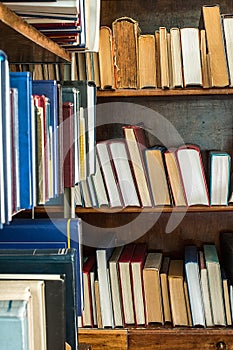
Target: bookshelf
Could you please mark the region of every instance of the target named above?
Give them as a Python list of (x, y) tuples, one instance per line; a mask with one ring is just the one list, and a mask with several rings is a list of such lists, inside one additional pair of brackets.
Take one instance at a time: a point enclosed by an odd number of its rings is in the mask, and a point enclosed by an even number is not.
[(0, 20), (1, 42), (1, 49), (6, 52), (10, 63), (71, 63), (71, 55), (66, 51), (55, 43), (39, 32), (33, 27), (29, 25), (22, 19), (0, 2)]
[[(140, 89), (103, 90), (97, 92), (97, 140), (101, 141), (111, 139), (123, 137), (121, 127), (125, 124), (142, 123), (148, 131), (151, 145), (156, 144), (159, 138), (159, 132), (164, 132), (172, 145), (173, 140), (166, 123), (161, 126), (160, 114), (175, 127), (184, 142), (198, 144), (202, 151), (205, 168), (208, 169), (208, 150), (217, 149), (228, 151), (232, 157), (233, 143), (232, 137), (233, 121), (232, 117), (233, 97), (233, 88), (214, 88), (210, 89), (194, 88), (184, 89)], [(223, 207), (217, 206), (206, 207), (202, 206), (195, 206), (188, 208), (146, 208), (102, 209), (76, 208), (76, 214), (83, 219), (85, 233), (89, 233), (85, 239), (88, 246), (90, 236), (114, 231), (120, 236), (121, 232), (125, 232), (137, 243), (146, 242), (151, 250), (161, 250), (174, 258), (182, 258), (185, 244), (195, 244), (200, 247), (204, 243), (214, 242), (219, 250), (219, 233), (223, 231), (232, 230), (233, 221), (232, 206)], [(233, 331), (232, 327), (222, 328), (176, 328), (156, 326), (145, 327), (128, 327), (124, 329), (93, 329), (83, 328), (79, 330), (79, 339), (83, 342), (88, 341), (94, 350), (98, 350), (104, 347), (114, 350), (125, 349), (143, 349), (147, 350), (154, 349), (233, 349), (232, 341)], [(102, 0), (101, 19), (101, 24), (110, 26), (116, 18), (127, 16), (137, 20), (142, 34), (153, 34), (161, 25), (169, 29), (173, 27), (198, 27), (202, 5), (214, 5), (211, 1), (176, 1), (168, 0), (158, 1)], [(233, 4), (226, 0), (219, 1), (221, 13), (233, 13)], [(168, 223), (172, 216), (177, 223), (171, 231), (166, 233)]]

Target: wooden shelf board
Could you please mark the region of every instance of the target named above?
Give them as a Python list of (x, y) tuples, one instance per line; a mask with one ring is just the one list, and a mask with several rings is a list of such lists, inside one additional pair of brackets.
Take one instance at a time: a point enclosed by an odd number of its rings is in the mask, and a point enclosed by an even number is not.
[(70, 53), (66, 51), (54, 42), (38, 31), (32, 26), (31, 26), (0, 2), (0, 28), (1, 34), (0, 49), (4, 51), (8, 57), (10, 63), (60, 63), (71, 62), (71, 57)]
[(127, 341), (127, 330), (125, 329), (118, 330), (112, 329), (79, 329), (78, 332), (79, 341), (89, 343), (91, 346), (92, 350), (100, 350), (104, 349), (119, 350), (127, 350), (128, 346)]
[(108, 214), (117, 213), (139, 213), (143, 212), (147, 213), (158, 213), (163, 212), (168, 213), (175, 212), (179, 213), (188, 212), (186, 213), (193, 212), (229, 212), (233, 211), (233, 205), (229, 205), (231, 206), (208, 206), (210, 207), (202, 206), (195, 206), (187, 208), (185, 207), (163, 207), (145, 208), (129, 207), (121, 209), (122, 208), (86, 208), (76, 207), (76, 213), (96, 213), (94, 214), (99, 213), (99, 214), (104, 213), (110, 213)]
[(93, 350), (100, 350), (104, 348), (115, 350), (149, 350), (153, 349), (168, 350), (187, 349), (191, 350), (202, 349), (215, 349), (222, 345), (226, 344), (226, 348), (232, 350), (233, 346), (232, 340), (233, 332), (233, 328), (222, 328), (218, 327), (212, 328), (186, 328), (156, 327), (139, 328), (131, 327), (133, 328), (117, 329), (89, 329), (82, 328), (78, 330), (79, 337), (80, 341), (88, 340)]
[(209, 89), (197, 88), (186, 88), (182, 89), (137, 89), (139, 90), (131, 89), (106, 90), (97, 90), (97, 97), (101, 98), (102, 97), (106, 98), (123, 97), (156, 97), (179, 96), (192, 96), (215, 95), (233, 95), (233, 88), (213, 88)]

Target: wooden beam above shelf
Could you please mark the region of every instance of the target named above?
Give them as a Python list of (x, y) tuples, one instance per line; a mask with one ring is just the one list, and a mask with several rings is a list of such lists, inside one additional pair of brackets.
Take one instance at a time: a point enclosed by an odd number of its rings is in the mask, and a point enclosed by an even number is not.
[(0, 3), (0, 28), (1, 34), (0, 49), (4, 51), (7, 55), (10, 63), (71, 63), (71, 54), (65, 50), (27, 23), (4, 5)]

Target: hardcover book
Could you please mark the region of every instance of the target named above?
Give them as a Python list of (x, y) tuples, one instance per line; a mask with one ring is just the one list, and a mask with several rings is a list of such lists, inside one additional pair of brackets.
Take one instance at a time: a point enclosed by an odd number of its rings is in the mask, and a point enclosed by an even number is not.
[(124, 323), (125, 325), (130, 324), (135, 324), (135, 313), (134, 308), (133, 291), (131, 277), (131, 268), (130, 266), (136, 246), (136, 244), (132, 243), (125, 246), (118, 261), (119, 274), (120, 280), (120, 288), (121, 292), (123, 309)]
[(151, 323), (157, 323), (164, 324), (163, 311), (162, 298), (161, 291), (160, 276), (160, 272), (162, 261), (162, 253), (156, 252), (158, 253), (148, 253), (144, 266), (143, 271), (143, 276), (145, 299), (146, 321), (147, 325)]
[(210, 295), (211, 303), (213, 318), (214, 325), (226, 326), (225, 309), (223, 295), (223, 289), (221, 273), (219, 260), (217, 250), (215, 244), (204, 244), (204, 254), (207, 270)]
[(205, 172), (200, 149), (197, 145), (188, 145), (179, 147), (176, 152), (176, 155), (180, 171), (181, 177), (183, 183), (186, 200), (188, 206), (195, 205), (209, 205), (209, 193), (207, 185)]
[(77, 273), (76, 250), (74, 249), (14, 249), (0, 250), (0, 269), (2, 273), (37, 274), (66, 274), (66, 341), (71, 345), (73, 349), (78, 349), (78, 344), (77, 337), (78, 333), (77, 326), (77, 288), (76, 279)]
[[(138, 38), (140, 31), (138, 24), (138, 22), (128, 17), (122, 17), (115, 20), (112, 24), (113, 38), (115, 47), (114, 48), (114, 61), (117, 68), (116, 73), (116, 88), (132, 88), (136, 89), (138, 86)], [(123, 39), (127, 37), (127, 41)]]
[(82, 234), (81, 219), (53, 219), (52, 221), (49, 219), (14, 219), (10, 225), (5, 225), (1, 233), (0, 249), (30, 249), (43, 249), (62, 248), (60, 249), (72, 248), (76, 250), (77, 258), (77, 313), (81, 316), (83, 305), (82, 280), (82, 247), (81, 249)]
[(223, 32), (221, 22), (220, 9), (219, 5), (202, 5), (202, 10), (200, 22), (200, 29), (205, 29), (206, 33), (207, 51), (209, 55), (210, 64), (211, 80), (211, 86), (216, 87), (224, 87), (229, 85), (229, 79), (228, 75), (226, 55), (224, 45), (223, 36)]
[[(0, 281), (10, 281), (11, 283), (20, 282), (20, 281), (30, 286), (31, 282), (35, 283), (39, 282), (39, 285), (43, 280), (44, 286), (45, 310), (46, 341), (47, 349), (52, 350), (56, 347), (56, 350), (64, 350), (64, 345), (66, 337), (66, 315), (65, 292), (65, 275), (43, 274), (28, 274), (25, 273), (21, 274), (0, 274)], [(35, 319), (37, 316), (35, 314)]]
[(205, 326), (205, 318), (202, 293), (200, 282), (199, 268), (198, 255), (198, 251), (196, 246), (185, 246), (185, 271), (187, 283), (189, 299), (190, 301), (190, 306), (192, 318), (192, 326)]
[(144, 152), (146, 148), (146, 140), (144, 130), (140, 126), (132, 125), (123, 126), (123, 130), (125, 138), (129, 153), (130, 160), (132, 165), (133, 172), (134, 178), (135, 176), (135, 181), (139, 195), (140, 201), (142, 207), (152, 207), (152, 202), (149, 184), (149, 180), (146, 172), (146, 168), (144, 160)]
[(33, 181), (35, 184), (35, 170), (33, 167), (33, 157), (36, 158), (33, 153), (32, 144), (32, 110), (31, 106), (32, 84), (31, 76), (29, 72), (10, 72), (10, 87), (18, 89), (18, 97), (20, 102), (18, 111), (19, 129), (19, 153), (20, 185), (20, 203), (21, 209), (31, 209), (35, 204), (35, 194), (33, 191)]
[(12, 300), (5, 301), (1, 300), (0, 303), (0, 337), (1, 347), (4, 349), (13, 350), (17, 349), (24, 350), (30, 350), (32, 349), (29, 344), (28, 333), (28, 326), (29, 320), (28, 322), (27, 307), (27, 301), (23, 300), (16, 300), (12, 301)]

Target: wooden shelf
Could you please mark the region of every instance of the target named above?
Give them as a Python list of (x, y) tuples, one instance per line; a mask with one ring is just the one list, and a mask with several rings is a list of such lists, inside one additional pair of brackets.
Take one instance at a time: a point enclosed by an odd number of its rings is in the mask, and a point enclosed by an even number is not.
[(187, 207), (165, 207), (143, 208), (132, 207), (122, 208), (86, 208), (76, 207), (76, 213), (87, 213), (93, 214), (93, 213), (97, 214), (106, 213), (112, 214), (110, 213), (142, 213), (140, 212), (147, 213), (158, 213), (162, 212), (167, 213), (175, 212), (179, 213), (183, 213), (188, 212), (186, 213), (201, 212), (233, 212), (233, 205), (229, 205), (231, 206), (208, 206), (210, 207), (202, 206), (196, 206), (185, 208)]
[[(144, 213), (189, 213), (206, 213), (229, 212), (233, 212), (233, 204), (228, 206), (208, 206), (210, 207), (202, 206), (195, 206), (186, 208), (184, 207), (165, 207), (143, 208), (134, 207), (120, 208), (88, 208), (76, 207), (75, 211), (77, 215), (82, 214), (114, 214), (114, 213), (118, 214), (133, 213), (131, 214)], [(64, 211), (64, 207), (58, 205), (54, 206), (53, 205), (49, 206), (38, 206), (34, 208), (34, 215), (37, 216), (42, 216), (42, 217), (46, 215), (51, 216), (59, 216), (59, 217), (63, 216)], [(15, 214), (15, 216), (32, 217), (33, 214), (31, 210), (21, 210)]]
[(97, 90), (97, 97), (101, 98), (102, 97), (106, 98), (123, 97), (156, 97), (179, 96), (203, 96), (208, 95), (206, 96), (215, 95), (233, 95), (233, 88), (213, 88), (209, 89), (197, 88), (191, 89), (142, 89), (138, 90), (132, 89), (105, 90)]
[(60, 63), (71, 62), (71, 58), (70, 54), (54, 42), (31, 26), (4, 5), (0, 3), (0, 28), (1, 34), (0, 49), (4, 51), (7, 54), (9, 62), (14, 63)]
[(191, 350), (202, 349), (224, 349), (233, 350), (233, 345), (232, 340), (233, 332), (232, 328), (196, 328), (167, 328), (163, 327), (153, 328), (147, 327), (149, 328), (130, 328), (118, 330), (94, 329), (79, 329), (79, 340), (83, 342), (88, 340), (89, 344), (92, 346), (92, 350), (102, 350), (104, 347), (113, 350), (149, 350), (153, 349), (168, 350), (187, 349)]

